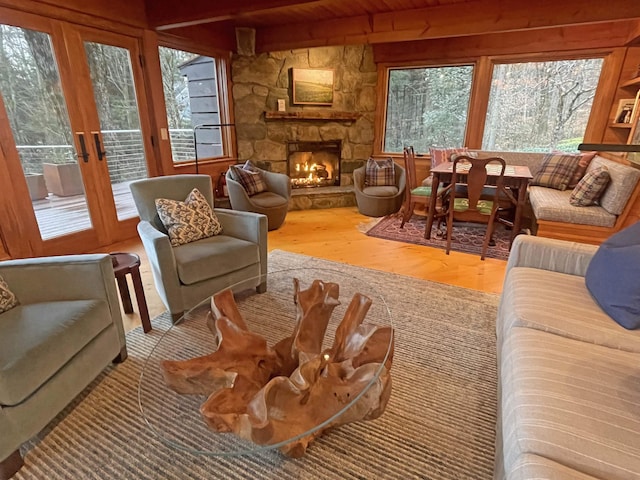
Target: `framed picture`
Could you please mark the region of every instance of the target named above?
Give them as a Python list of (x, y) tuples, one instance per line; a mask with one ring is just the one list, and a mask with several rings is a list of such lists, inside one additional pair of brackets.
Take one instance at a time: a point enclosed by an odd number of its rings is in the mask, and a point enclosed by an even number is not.
[(334, 70), (330, 69), (300, 69), (292, 68), (292, 103), (305, 105), (332, 105), (333, 101), (334, 75)]
[(614, 119), (614, 123), (630, 123), (631, 121), (635, 100), (636, 99), (620, 99), (618, 107)]

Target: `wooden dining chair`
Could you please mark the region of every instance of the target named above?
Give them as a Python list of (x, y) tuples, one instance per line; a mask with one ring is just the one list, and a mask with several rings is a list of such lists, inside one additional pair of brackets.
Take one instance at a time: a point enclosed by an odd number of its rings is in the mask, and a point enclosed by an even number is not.
[[(478, 158), (459, 154), (453, 161), (451, 187), (447, 192), (443, 203), (446, 216), (447, 235), (446, 254), (450, 252), (452, 234), (454, 221), (459, 221), (479, 223), (486, 223), (487, 225), (481, 253), (481, 260), (484, 260), (493, 231), (494, 222), (502, 220), (497, 214), (500, 203), (501, 193), (504, 189), (504, 175), (506, 167), (505, 161), (500, 157)], [(499, 168), (499, 176), (495, 177), (495, 187), (492, 200), (486, 199), (487, 173), (488, 168)], [(455, 188), (463, 184), (465, 188)]]
[[(403, 151), (406, 174), (406, 192), (405, 201), (403, 207), (403, 214), (400, 228), (403, 228), (405, 223), (411, 218), (417, 205), (421, 205), (425, 211), (429, 208), (430, 197), (432, 193), (432, 186), (425, 186), (420, 184), (417, 179), (415, 159), (415, 152), (413, 146), (404, 147)], [(442, 196), (444, 190), (438, 187), (436, 195)], [(438, 218), (441, 222), (442, 216), (436, 216), (433, 218)], [(425, 229), (425, 239), (427, 236), (426, 227)]]

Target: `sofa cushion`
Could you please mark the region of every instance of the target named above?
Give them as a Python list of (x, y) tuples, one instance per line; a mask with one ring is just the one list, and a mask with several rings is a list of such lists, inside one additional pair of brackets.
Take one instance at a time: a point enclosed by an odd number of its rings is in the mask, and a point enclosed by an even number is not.
[(222, 226), (205, 197), (198, 189), (194, 188), (183, 202), (177, 200), (160, 198), (155, 200), (157, 212), (168, 233), (171, 243), (174, 247), (222, 233)]
[(635, 478), (640, 470), (640, 384), (637, 367), (640, 363), (640, 354), (593, 345), (534, 329), (517, 327), (511, 329), (502, 346), (500, 367), (502, 384), (501, 405), (505, 472), (512, 471), (523, 454), (535, 454), (597, 478), (612, 480)]
[(640, 331), (629, 331), (614, 322), (596, 303), (585, 286), (585, 279), (581, 276), (571, 275), (534, 268), (522, 267), (515, 267), (508, 272), (500, 304), (500, 321), (497, 325), (499, 338), (506, 338), (510, 329), (517, 327), (528, 327), (585, 342), (631, 352), (640, 353)]
[(2, 314), (0, 325), (0, 405), (12, 406), (20, 403), (33, 393), (101, 332), (113, 323), (107, 302), (92, 300), (76, 300), (48, 302), (22, 305)]
[(231, 177), (242, 185), (248, 196), (251, 196), (268, 190), (260, 171), (248, 161), (242, 167), (235, 165), (229, 166)]
[(288, 199), (281, 196), (272, 192), (266, 191), (257, 194), (253, 196), (251, 200), (255, 205), (265, 208), (280, 207), (288, 203)]
[(551, 153), (546, 155), (540, 168), (533, 177), (530, 184), (561, 190), (566, 190), (578, 166), (580, 159), (580, 155), (575, 155), (559, 153)]
[(8, 285), (2, 276), (0, 276), (0, 313), (5, 312), (13, 308), (18, 305), (18, 301), (14, 293), (10, 290)]
[(233, 272), (254, 264), (259, 263), (259, 248), (257, 244), (244, 240), (224, 235), (218, 235), (174, 248), (174, 253), (179, 278), (182, 284), (189, 285), (218, 276)]
[(378, 186), (376, 187), (365, 187), (362, 191), (364, 194), (375, 197), (395, 197), (398, 193), (398, 188), (395, 186)]
[(599, 480), (594, 477), (572, 469), (561, 464), (540, 456), (531, 454), (525, 454), (518, 457), (510, 472), (506, 472), (506, 479), (511, 480), (551, 479), (564, 480)]
[(610, 183), (603, 194), (600, 199), (600, 205), (608, 212), (614, 215), (620, 215), (623, 211), (640, 178), (640, 170), (633, 167), (600, 157), (596, 155), (589, 166), (587, 172), (593, 170), (601, 166), (607, 167), (611, 178)]
[(640, 329), (640, 221), (614, 235), (601, 244), (592, 259), (587, 270), (585, 277), (586, 286), (599, 306), (619, 324), (628, 329)]
[(580, 180), (570, 195), (570, 204), (574, 206), (588, 206), (595, 205), (605, 190), (610, 180), (610, 176), (607, 167), (601, 166), (586, 173), (584, 177)]
[(537, 220), (541, 220), (572, 223), (606, 227), (613, 227), (617, 219), (616, 215), (607, 212), (603, 207), (596, 205), (585, 207), (579, 207), (571, 205), (569, 201), (572, 191), (561, 191), (549, 188), (536, 186), (531, 186), (528, 190), (531, 207)]
[(365, 170), (365, 186), (395, 186), (396, 182), (395, 171), (395, 165), (393, 159), (389, 157), (389, 158), (376, 160), (372, 158), (369, 158), (366, 163)]
[(584, 176), (586, 172), (588, 167), (593, 159), (598, 152), (585, 152), (580, 154), (580, 158), (576, 169), (568, 185), (568, 188), (574, 188)]

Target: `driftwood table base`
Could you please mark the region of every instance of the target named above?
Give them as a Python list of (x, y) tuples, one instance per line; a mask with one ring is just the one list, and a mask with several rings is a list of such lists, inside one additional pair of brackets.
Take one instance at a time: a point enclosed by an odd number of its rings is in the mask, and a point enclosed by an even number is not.
[(301, 290), (298, 279), (294, 279), (294, 300), (296, 320), (292, 334), (270, 347), (262, 336), (249, 331), (230, 289), (212, 297), (207, 322), (218, 343), (218, 349), (211, 354), (183, 361), (166, 360), (160, 363), (166, 384), (177, 393), (208, 395), (200, 410), (209, 427), (218, 432), (232, 432), (242, 438), (261, 445), (279, 445), (282, 452), (291, 457), (303, 456), (310, 442), (329, 428), (356, 421), (374, 419), (383, 413), (391, 393), (390, 371), (393, 355), (393, 331), (391, 326), (377, 326), (363, 323), (372, 302), (370, 298), (359, 293), (354, 295), (336, 331), (332, 347), (322, 350), (323, 340), (334, 309), (339, 303), (339, 284), (315, 280), (307, 290)]

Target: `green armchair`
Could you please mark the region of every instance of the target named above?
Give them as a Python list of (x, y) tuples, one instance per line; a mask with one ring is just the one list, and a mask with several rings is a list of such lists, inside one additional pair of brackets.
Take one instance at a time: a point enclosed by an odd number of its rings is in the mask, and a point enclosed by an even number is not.
[(90, 384), (109, 363), (123, 361), (127, 355), (124, 332), (111, 259), (108, 254), (93, 254), (11, 260), (0, 262), (0, 273), (20, 302), (17, 306), (0, 314), (0, 480), (10, 478), (22, 465), (20, 445), (39, 432), (72, 400)]
[(255, 287), (258, 292), (266, 292), (267, 256), (267, 219), (265, 215), (217, 208), (213, 209), (223, 229), (221, 234), (175, 247), (171, 245), (168, 234), (157, 213), (155, 199), (160, 198), (184, 201), (193, 188), (198, 188), (213, 208), (213, 192), (211, 178), (207, 175), (192, 175), (186, 174), (151, 178), (132, 182), (130, 188), (141, 220), (137, 227), (150, 264), (157, 291), (175, 322), (179, 319), (185, 311), (212, 294), (233, 285), (236, 291)]

